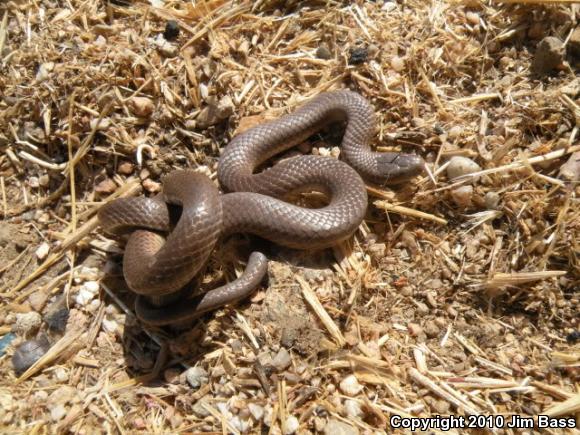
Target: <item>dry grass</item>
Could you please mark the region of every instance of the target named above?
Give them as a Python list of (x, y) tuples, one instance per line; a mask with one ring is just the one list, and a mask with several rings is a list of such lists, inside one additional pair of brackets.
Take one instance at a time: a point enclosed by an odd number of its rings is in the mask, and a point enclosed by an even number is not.
[[(559, 167), (579, 149), (580, 93), (577, 65), (565, 63), (551, 76), (536, 77), (529, 72), (534, 46), (546, 35), (566, 40), (578, 23), (579, 7), (568, 1), (501, 1), (285, 2), (262, 1), (128, 2), (38, 0), (0, 3), (0, 214), (0, 339), (12, 343), (0, 353), (0, 426), (7, 432), (278, 433), (322, 431), (329, 420), (344, 422), (364, 433), (390, 431), (389, 416), (474, 415), (579, 416), (578, 289), (580, 285), (580, 187), (558, 176)], [(220, 150), (236, 132), (280, 115), (320, 92), (345, 87), (358, 91), (373, 102), (379, 122), (376, 146), (416, 151), (428, 161), (429, 173), (397, 191), (369, 185), (369, 215), (353, 239), (326, 253), (298, 253), (278, 248), (272, 258), (269, 286), (239, 306), (216, 311), (188, 328), (150, 329), (136, 323), (130, 297), (119, 277), (119, 247), (97, 232), (96, 210), (105, 202), (116, 197), (158, 191), (162, 175), (175, 168), (200, 167), (214, 179)], [(20, 378), (12, 369), (11, 355), (25, 337), (11, 334), (19, 313), (38, 311), (46, 319), (57, 304), (70, 307), (66, 332), (47, 332), (53, 347)], [(219, 250), (202, 285), (207, 289), (239, 272), (235, 245), (230, 242)], [(471, 157), (482, 170), (450, 181), (445, 172), (452, 155)], [(192, 389), (182, 372), (194, 365), (206, 369), (208, 380)], [(168, 18), (179, 22), (180, 34), (171, 44), (159, 39)], [(78, 298), (106, 272), (109, 276), (96, 300)], [(340, 383), (353, 374), (362, 389), (353, 392)], [(456, 202), (457, 190), (472, 185), (468, 203)], [(316, 141), (314, 152), (333, 154), (327, 143)], [(367, 53), (360, 64), (348, 63), (355, 50)], [(51, 248), (46, 256), (37, 248), (45, 242)], [(289, 350), (290, 364), (280, 364)]]

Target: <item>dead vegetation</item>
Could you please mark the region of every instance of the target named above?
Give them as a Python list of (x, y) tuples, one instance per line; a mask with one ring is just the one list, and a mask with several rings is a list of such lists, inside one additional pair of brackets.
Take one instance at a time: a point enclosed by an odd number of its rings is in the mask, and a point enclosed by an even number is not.
[[(281, 433), (369, 433), (390, 431), (389, 416), (477, 415), (578, 416), (580, 412), (578, 303), (580, 295), (578, 176), (580, 109), (578, 6), (568, 1), (464, 1), (290, 2), (209, 0), (190, 2), (16, 0), (0, 3), (0, 210), (4, 218), (0, 230), (0, 424), (6, 432)], [(198, 167), (214, 178), (220, 150), (236, 132), (282, 114), (320, 92), (346, 86), (370, 98), (378, 116), (377, 148), (410, 150), (425, 156), (431, 172), (396, 191), (369, 185), (371, 201), (367, 218), (354, 239), (328, 252), (314, 253), (272, 248), (269, 285), (245, 303), (209, 314), (191, 327), (156, 330), (139, 325), (131, 314), (132, 301), (120, 278), (120, 246), (99, 234), (95, 213), (103, 202), (119, 196), (158, 192), (163, 175), (175, 168)], [(211, 288), (240, 270), (244, 239), (219, 247), (201, 287)], [(51, 349), (27, 370), (15, 374), (11, 357), (22, 341), (47, 335)], [(303, 149), (335, 156), (333, 146), (319, 138)], [(559, 39), (547, 44), (545, 60), (533, 60), (537, 45), (547, 36)]]

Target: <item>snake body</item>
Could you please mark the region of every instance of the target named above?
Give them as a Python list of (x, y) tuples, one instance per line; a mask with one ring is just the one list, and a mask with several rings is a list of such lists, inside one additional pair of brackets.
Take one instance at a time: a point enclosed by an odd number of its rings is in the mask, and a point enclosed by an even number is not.
[[(421, 172), (424, 165), (420, 157), (410, 154), (372, 152), (369, 145), (375, 130), (373, 109), (366, 99), (353, 92), (344, 90), (321, 94), (294, 112), (252, 128), (233, 138), (223, 151), (218, 168), (218, 180), (226, 193), (220, 194), (213, 182), (205, 176), (190, 170), (175, 171), (164, 177), (162, 194), (152, 198), (123, 198), (108, 203), (99, 210), (100, 225), (109, 233), (117, 234), (132, 231), (124, 252), (123, 269), (128, 286), (137, 294), (136, 311), (139, 318), (147, 323), (161, 325), (195, 318), (206, 312), (243, 298), (253, 291), (267, 272), (267, 258), (257, 251), (251, 255), (244, 273), (235, 281), (196, 297), (185, 297), (181, 289), (188, 284), (204, 265), (219, 239), (233, 233), (251, 233), (291, 248), (311, 249), (329, 246), (351, 236), (361, 223), (367, 208), (367, 195), (364, 180), (381, 184), (400, 183)], [(342, 161), (330, 157), (304, 156), (287, 159), (259, 173), (254, 173), (259, 166), (272, 157), (300, 143), (324, 127), (336, 121), (346, 121), (346, 127), (341, 146)], [(315, 189), (324, 192), (330, 200), (326, 206), (314, 209), (297, 206), (283, 200), (293, 192)], [(182, 213), (173, 228), (168, 204), (180, 205)]]

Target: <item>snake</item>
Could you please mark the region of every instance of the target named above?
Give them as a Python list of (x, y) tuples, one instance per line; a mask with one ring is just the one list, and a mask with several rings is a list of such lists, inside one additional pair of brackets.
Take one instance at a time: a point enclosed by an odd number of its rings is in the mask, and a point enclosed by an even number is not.
[[(197, 296), (188, 288), (207, 262), (218, 241), (236, 233), (254, 234), (280, 245), (297, 249), (320, 249), (334, 245), (352, 236), (363, 220), (368, 202), (366, 183), (385, 185), (400, 184), (421, 173), (424, 167), (423, 159), (419, 155), (395, 152), (374, 152), (370, 146), (375, 134), (375, 117), (373, 107), (366, 98), (349, 89), (321, 93), (297, 109), (278, 118), (252, 127), (237, 135), (224, 147), (218, 163), (217, 176), (222, 192), (208, 176), (190, 169), (174, 170), (165, 176), (161, 193), (155, 196), (119, 198), (105, 204), (98, 211), (99, 223), (106, 233), (114, 235), (129, 234), (123, 257), (123, 274), (128, 287), (137, 294), (135, 311), (138, 318), (145, 323), (159, 326), (192, 320), (207, 312), (238, 301), (248, 296), (260, 285), (268, 270), (268, 259), (262, 252), (252, 252), (242, 273), (237, 279)], [(272, 166), (262, 169), (266, 162), (301, 143), (324, 128), (334, 128), (339, 122), (344, 125), (339, 159), (330, 156), (304, 155), (282, 159)], [(292, 194), (310, 191), (322, 192), (328, 201), (319, 208), (306, 207), (288, 201)]]

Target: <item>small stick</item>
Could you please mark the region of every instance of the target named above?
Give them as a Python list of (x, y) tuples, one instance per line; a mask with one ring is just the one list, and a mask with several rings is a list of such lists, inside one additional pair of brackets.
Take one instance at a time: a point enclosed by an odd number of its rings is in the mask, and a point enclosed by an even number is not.
[(467, 103), (478, 102), (495, 99), (497, 98), (501, 99), (501, 95), (498, 93), (488, 93), (484, 94), (479, 94), (466, 97), (459, 98), (452, 100), (448, 102), (454, 104)]
[(422, 219), (429, 220), (443, 225), (447, 225), (448, 221), (447, 220), (433, 215), (428, 213), (423, 212), (402, 206), (399, 206), (390, 204), (385, 201), (379, 201), (381, 200), (373, 202), (376, 206), (388, 212), (392, 212), (417, 218)]
[(8, 215), (7, 214), (7, 200), (5, 188), (5, 181), (3, 176), (1, 177), (0, 178), (0, 187), (2, 195), (2, 203), (4, 216)]
[(346, 343), (346, 340), (338, 327), (321, 304), (317, 297), (308, 284), (301, 276), (295, 276), (302, 288), (302, 292), (304, 297), (308, 303), (315, 312), (328, 331), (340, 347), (344, 347)]

